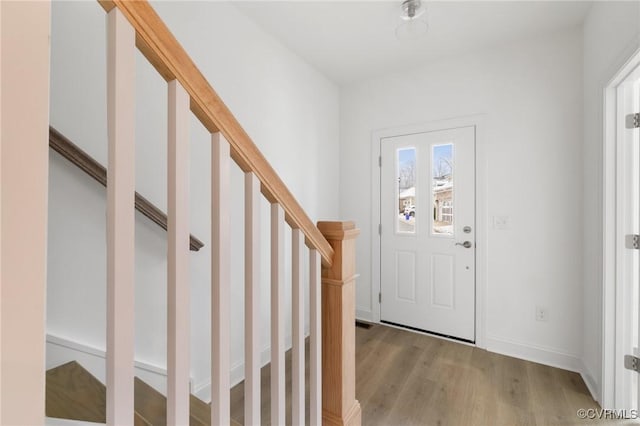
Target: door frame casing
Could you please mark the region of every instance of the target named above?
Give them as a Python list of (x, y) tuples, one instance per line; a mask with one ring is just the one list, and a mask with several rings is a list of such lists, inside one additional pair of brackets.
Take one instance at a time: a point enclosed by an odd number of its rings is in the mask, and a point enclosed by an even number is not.
[(627, 80), (633, 71), (640, 66), (640, 49), (632, 53), (615, 74), (613, 78), (604, 86), (603, 109), (603, 176), (603, 231), (603, 251), (602, 322), (602, 370), (600, 396), (602, 406), (606, 408), (617, 408), (616, 383), (616, 350), (618, 346), (617, 325), (622, 319), (622, 310), (618, 309), (620, 292), (618, 271), (621, 266), (621, 260), (617, 253), (619, 245), (618, 227), (621, 211), (621, 201), (618, 195), (620, 178), (623, 172), (622, 167), (618, 167), (619, 159), (619, 146), (622, 137), (618, 124), (618, 87)]
[(381, 206), (380, 197), (380, 171), (381, 140), (385, 138), (465, 127), (475, 127), (475, 224), (476, 228), (475, 309), (475, 346), (486, 349), (486, 329), (487, 261), (487, 252), (488, 248), (487, 231), (488, 216), (487, 211), (487, 157), (485, 152), (486, 124), (486, 114), (475, 114), (466, 116), (444, 119), (417, 124), (399, 126), (376, 130), (372, 132), (371, 146), (371, 299), (371, 320), (380, 324), (381, 316), (381, 307), (378, 296), (381, 290), (381, 236), (379, 232)]

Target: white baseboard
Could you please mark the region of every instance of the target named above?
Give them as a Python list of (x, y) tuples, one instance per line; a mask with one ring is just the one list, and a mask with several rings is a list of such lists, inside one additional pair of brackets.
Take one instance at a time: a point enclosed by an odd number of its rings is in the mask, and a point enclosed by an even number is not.
[(583, 360), (581, 360), (580, 374), (588, 389), (593, 399), (597, 402), (602, 406), (602, 401), (600, 389), (597, 383), (594, 379), (592, 374), (590, 372)]
[[(195, 382), (192, 393), (201, 400), (209, 403), (211, 400), (211, 382), (210, 378), (204, 378)], [(244, 371), (245, 367), (244, 360), (242, 360), (231, 366), (230, 377), (230, 386), (233, 387), (244, 380)], [(260, 352), (261, 361), (260, 365), (263, 367), (270, 362), (270, 346), (268, 346)], [(291, 335), (285, 336), (285, 347), (288, 351), (292, 346), (292, 339)], [(308, 331), (304, 336), (308, 338)]]
[(356, 319), (365, 321), (369, 322), (373, 322), (373, 315), (372, 311), (363, 309), (361, 308), (357, 308), (356, 311)]
[(533, 362), (563, 369), (575, 372), (581, 373), (583, 364), (581, 359), (577, 356), (557, 349), (515, 341), (488, 334), (487, 333), (486, 340), (487, 351), (493, 352), (526, 360)]
[[(46, 369), (53, 368), (71, 361), (76, 361), (80, 364), (100, 381), (106, 383), (106, 352), (101, 349), (65, 338), (47, 333), (46, 340)], [(134, 361), (135, 375), (163, 394), (166, 394), (166, 390), (167, 372), (165, 368), (145, 362), (138, 361)]]

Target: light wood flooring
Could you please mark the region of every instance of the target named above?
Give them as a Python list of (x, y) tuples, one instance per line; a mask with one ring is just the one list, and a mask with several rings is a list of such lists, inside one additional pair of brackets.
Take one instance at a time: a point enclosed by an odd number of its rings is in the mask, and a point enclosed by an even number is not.
[[(356, 327), (356, 366), (357, 396), (362, 408), (364, 426), (409, 426), (413, 425), (456, 426), (511, 426), (526, 425), (537, 426), (594, 424), (633, 424), (630, 422), (612, 421), (608, 422), (582, 421), (575, 415), (579, 408), (600, 408), (592, 398), (581, 377), (576, 373), (492, 353), (466, 345), (451, 342), (425, 335), (380, 325), (374, 325), (368, 329)], [(232, 419), (243, 424), (243, 383), (231, 389)], [(262, 369), (262, 423), (269, 424), (269, 365)], [(287, 378), (287, 413), (290, 413), (290, 374)]]
[(456, 426), (471, 425), (488, 426), (596, 424), (592, 421), (581, 421), (576, 414), (579, 408), (598, 408), (579, 374), (497, 354), (473, 347), (425, 335), (374, 324), (370, 329), (356, 328), (357, 347), (356, 370), (357, 396), (362, 406), (364, 425), (449, 425)]

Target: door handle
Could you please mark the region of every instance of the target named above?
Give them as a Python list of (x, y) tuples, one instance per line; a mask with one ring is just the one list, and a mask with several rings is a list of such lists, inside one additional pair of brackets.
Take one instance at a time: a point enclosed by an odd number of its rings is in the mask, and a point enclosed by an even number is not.
[(463, 243), (457, 242), (454, 244), (457, 246), (459, 245), (464, 247), (465, 248), (470, 248), (472, 247), (472, 243), (469, 241), (464, 241)]

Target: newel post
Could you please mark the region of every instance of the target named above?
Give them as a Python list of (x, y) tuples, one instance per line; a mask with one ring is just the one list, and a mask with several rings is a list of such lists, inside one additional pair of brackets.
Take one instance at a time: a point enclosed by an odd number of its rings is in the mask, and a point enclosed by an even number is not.
[(333, 265), (328, 268), (323, 266), (322, 271), (322, 411), (323, 425), (361, 426), (361, 411), (360, 404), (355, 398), (355, 258), (356, 238), (359, 233), (353, 222), (319, 222), (317, 226), (334, 250)]

